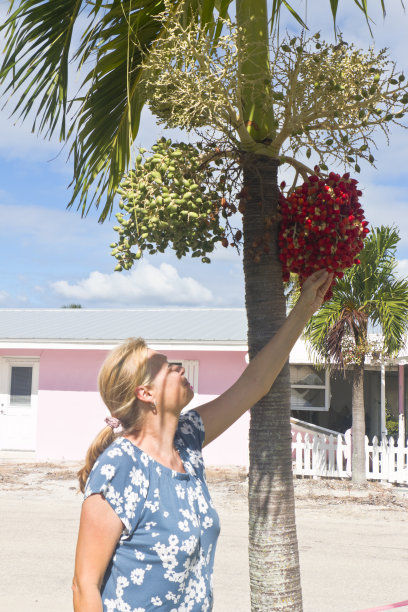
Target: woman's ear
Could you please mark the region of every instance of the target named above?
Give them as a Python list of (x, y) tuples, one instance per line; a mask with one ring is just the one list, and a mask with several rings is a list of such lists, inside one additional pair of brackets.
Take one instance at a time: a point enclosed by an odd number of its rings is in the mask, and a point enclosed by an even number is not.
[(145, 386), (140, 386), (135, 388), (134, 394), (137, 399), (142, 402), (151, 404), (155, 401), (151, 393), (149, 388)]

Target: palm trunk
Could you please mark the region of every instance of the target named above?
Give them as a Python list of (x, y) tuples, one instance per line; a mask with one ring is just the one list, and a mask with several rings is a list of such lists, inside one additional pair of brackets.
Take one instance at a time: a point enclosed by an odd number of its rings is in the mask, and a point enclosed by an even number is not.
[[(287, 364), (269, 392), (251, 411), (251, 421), (249, 439), (250, 458), (249, 481), (249, 557), (252, 612), (279, 612), (283, 611), (302, 612), (302, 602), (295, 518), (291, 447), (289, 368)], [(259, 157), (248, 161), (244, 166), (244, 184), (247, 202), (243, 216), (244, 250), (244, 263), (249, 355), (253, 357), (276, 331), (285, 319), (286, 305), (283, 290), (281, 266), (278, 260), (276, 211), (278, 199), (277, 176), (278, 161)], [(257, 254), (254, 249), (261, 250), (260, 262), (256, 264)], [(274, 225), (266, 229), (272, 219)], [(264, 240), (256, 246), (262, 236)]]
[(357, 485), (366, 483), (366, 469), (365, 446), (365, 420), (364, 397), (364, 365), (355, 367), (353, 378), (352, 397), (352, 482)]

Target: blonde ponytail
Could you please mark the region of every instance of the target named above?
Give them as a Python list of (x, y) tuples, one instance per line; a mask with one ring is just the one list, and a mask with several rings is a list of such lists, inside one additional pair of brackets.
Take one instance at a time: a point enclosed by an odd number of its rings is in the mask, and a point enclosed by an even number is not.
[[(98, 376), (98, 385), (101, 396), (112, 416), (120, 420), (124, 433), (137, 429), (143, 418), (143, 414), (140, 409), (134, 392), (137, 386), (147, 385), (151, 382), (152, 376), (148, 366), (147, 346), (144, 340), (140, 338), (131, 338), (110, 352), (103, 363)], [(84, 492), (86, 482), (94, 464), (99, 456), (114, 440), (119, 434), (115, 433), (111, 427), (107, 426), (97, 435), (87, 451), (84, 467), (78, 471), (79, 486), (81, 491)]]
[(117, 436), (109, 425), (102, 430), (100, 432), (93, 441), (87, 451), (85, 460), (85, 464), (77, 473), (80, 491), (83, 493), (85, 489), (85, 485), (89, 474), (95, 462), (99, 456), (114, 440)]

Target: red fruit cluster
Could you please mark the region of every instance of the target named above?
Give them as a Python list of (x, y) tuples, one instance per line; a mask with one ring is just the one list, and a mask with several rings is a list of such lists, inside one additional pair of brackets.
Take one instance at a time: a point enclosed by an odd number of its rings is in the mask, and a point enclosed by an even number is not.
[[(281, 216), (279, 235), (280, 258), (283, 268), (283, 279), (287, 281), (291, 272), (299, 275), (300, 285), (313, 272), (320, 269), (326, 269), (334, 274), (334, 280), (342, 277), (344, 269), (361, 262), (356, 257), (363, 247), (363, 240), (369, 232), (362, 208), (357, 199), (363, 194), (356, 187), (358, 182), (347, 173), (341, 176), (332, 172), (324, 179), (316, 175), (311, 175), (304, 184), (298, 187), (287, 197), (281, 194), (279, 207)], [(325, 299), (330, 299), (332, 293), (330, 287)], [(280, 188), (285, 188), (283, 182)]]

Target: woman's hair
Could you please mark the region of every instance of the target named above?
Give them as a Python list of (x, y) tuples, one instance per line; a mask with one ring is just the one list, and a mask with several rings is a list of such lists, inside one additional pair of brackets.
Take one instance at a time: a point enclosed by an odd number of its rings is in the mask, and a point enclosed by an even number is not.
[[(143, 419), (143, 414), (139, 407), (135, 392), (136, 387), (149, 384), (153, 378), (148, 366), (147, 346), (144, 340), (140, 338), (131, 338), (117, 347), (108, 354), (99, 372), (98, 379), (98, 385), (100, 394), (112, 416), (120, 420), (124, 432), (137, 429)], [(90, 446), (87, 452), (84, 466), (78, 473), (80, 490), (84, 492), (86, 481), (91, 470), (98, 457), (113, 441), (119, 434), (115, 434), (111, 427), (107, 426), (99, 433)]]

